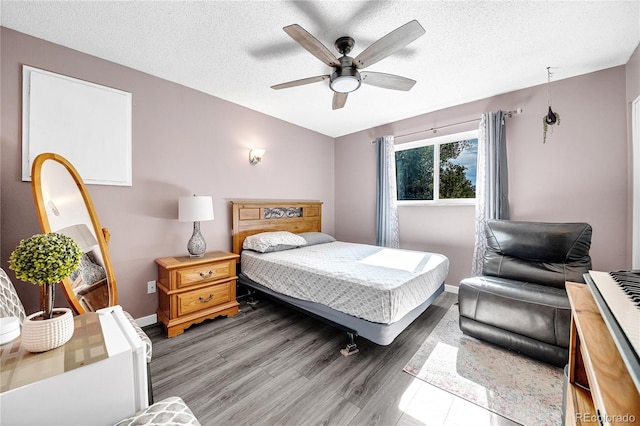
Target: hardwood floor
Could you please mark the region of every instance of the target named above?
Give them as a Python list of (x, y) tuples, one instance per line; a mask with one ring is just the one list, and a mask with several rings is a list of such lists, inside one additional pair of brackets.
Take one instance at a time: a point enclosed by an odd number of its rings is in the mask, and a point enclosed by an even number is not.
[(445, 293), (389, 346), (380, 346), (361, 338), (356, 339), (360, 352), (349, 357), (342, 356), (338, 350), (346, 345), (346, 334), (304, 314), (269, 300), (262, 300), (254, 309), (242, 302), (239, 314), (231, 318), (220, 318), (190, 327), (184, 334), (168, 339), (159, 324), (145, 328), (153, 343), (152, 373), (155, 399), (160, 400), (169, 396), (181, 396), (203, 425), (237, 425), (244, 424), (277, 425), (325, 424), (338, 425), (363, 425), (468, 424), (469, 418), (459, 415), (468, 410), (475, 425), (478, 419), (486, 419), (486, 424), (514, 424), (507, 420), (427, 384), (403, 372), (403, 368), (456, 299), (456, 294)]

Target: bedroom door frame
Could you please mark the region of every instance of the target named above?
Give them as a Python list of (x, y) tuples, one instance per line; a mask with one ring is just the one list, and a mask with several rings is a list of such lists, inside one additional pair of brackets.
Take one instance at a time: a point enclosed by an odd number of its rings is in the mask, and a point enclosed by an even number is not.
[(633, 156), (632, 171), (632, 268), (636, 270), (640, 269), (640, 95), (632, 103), (632, 152)]

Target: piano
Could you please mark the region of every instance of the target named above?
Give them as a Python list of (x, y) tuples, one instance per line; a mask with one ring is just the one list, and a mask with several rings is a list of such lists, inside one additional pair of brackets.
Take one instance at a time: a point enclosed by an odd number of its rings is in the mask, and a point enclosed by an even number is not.
[(563, 419), (565, 425), (615, 425), (640, 424), (640, 271), (599, 272), (590, 270), (584, 277), (586, 284), (567, 282), (566, 287), (571, 307), (571, 327), (568, 364), (566, 371), (563, 405)]
[(636, 387), (640, 392), (640, 271), (626, 271), (608, 272), (591, 271), (583, 276), (590, 289), (606, 325), (635, 384)]

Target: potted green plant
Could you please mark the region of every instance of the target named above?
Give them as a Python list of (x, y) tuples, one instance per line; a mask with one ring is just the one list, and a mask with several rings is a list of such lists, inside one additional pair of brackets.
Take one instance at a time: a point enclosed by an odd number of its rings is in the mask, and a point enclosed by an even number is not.
[(71, 310), (67, 308), (53, 308), (55, 297), (55, 285), (70, 275), (79, 267), (83, 253), (78, 244), (72, 239), (62, 234), (56, 233), (37, 234), (27, 239), (22, 240), (11, 254), (9, 260), (9, 268), (15, 271), (17, 278), (43, 287), (40, 303), (40, 311), (28, 316), (23, 323), (22, 336), (22, 342), (26, 349), (32, 352), (41, 352), (60, 346), (68, 341), (73, 334), (73, 316)]
[(552, 110), (550, 105), (547, 114), (543, 118), (543, 143), (546, 143), (547, 136), (548, 126), (555, 124), (560, 125), (560, 115)]

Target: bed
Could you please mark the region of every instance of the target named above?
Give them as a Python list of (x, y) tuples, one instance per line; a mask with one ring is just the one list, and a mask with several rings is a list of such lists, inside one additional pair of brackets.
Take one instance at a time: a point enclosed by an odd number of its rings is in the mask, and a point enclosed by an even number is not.
[(388, 248), (336, 241), (332, 236), (322, 233), (322, 203), (318, 201), (245, 201), (232, 201), (232, 250), (241, 256), (238, 270), (239, 284), (254, 292), (266, 295), (324, 321), (347, 332), (349, 341), (342, 353), (347, 356), (358, 351), (354, 338), (360, 336), (380, 345), (388, 345), (428, 307), (444, 290), (444, 282), (448, 273), (449, 260), (442, 254)]

